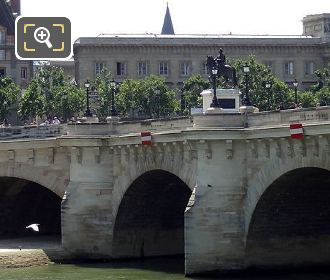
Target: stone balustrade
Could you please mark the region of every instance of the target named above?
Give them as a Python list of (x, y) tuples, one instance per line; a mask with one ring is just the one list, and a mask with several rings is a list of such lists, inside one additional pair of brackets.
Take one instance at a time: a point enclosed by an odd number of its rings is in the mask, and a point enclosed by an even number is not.
[(179, 130), (220, 127), (221, 128), (237, 128), (287, 125), (294, 122), (309, 123), (313, 123), (326, 122), (330, 120), (330, 106), (321, 106), (323, 107), (291, 109), (278, 111), (250, 113), (245, 114), (237, 113), (201, 114), (194, 115), (192, 119), (188, 117), (182, 117), (127, 121), (115, 121), (107, 123), (74, 123), (55, 125), (39, 126), (41, 125), (6, 127), (0, 128), (0, 139), (5, 140), (24, 138), (43, 138), (65, 136), (71, 137), (78, 136), (103, 135), (101, 136), (124, 135), (135, 133), (139, 133), (143, 131), (158, 132), (174, 130)]

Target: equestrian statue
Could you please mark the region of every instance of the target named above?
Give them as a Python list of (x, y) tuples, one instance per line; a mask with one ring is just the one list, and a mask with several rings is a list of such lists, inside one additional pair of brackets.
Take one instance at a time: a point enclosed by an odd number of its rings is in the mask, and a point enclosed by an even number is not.
[(238, 85), (237, 81), (236, 70), (235, 68), (227, 64), (226, 63), (226, 59), (222, 49), (220, 47), (219, 54), (216, 58), (213, 58), (213, 56), (207, 56), (207, 61), (206, 63), (208, 71), (210, 74), (209, 78), (212, 83), (213, 76), (212, 78), (213, 71), (211, 70), (217, 70), (217, 78), (223, 77), (225, 81), (225, 83), (230, 85), (231, 86), (235, 87)]

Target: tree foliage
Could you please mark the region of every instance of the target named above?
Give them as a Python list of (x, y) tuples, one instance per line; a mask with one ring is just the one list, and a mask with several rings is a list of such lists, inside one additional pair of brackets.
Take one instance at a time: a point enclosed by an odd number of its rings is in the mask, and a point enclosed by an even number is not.
[[(288, 108), (292, 101), (289, 95), (290, 90), (288, 86), (282, 81), (277, 78), (272, 74), (270, 69), (266, 65), (257, 62), (254, 56), (250, 56), (245, 60), (235, 60), (234, 65), (236, 69), (239, 83), (239, 88), (242, 93), (245, 93), (246, 87), (246, 77), (248, 80), (248, 86), (250, 99), (253, 105), (257, 107), (260, 111), (269, 110), (274, 110), (280, 107), (283, 108)], [(247, 75), (243, 72), (243, 68), (245, 65), (249, 66), (249, 72)], [(266, 82), (270, 83), (271, 87), (267, 90), (265, 86)]]
[(116, 86), (112, 86), (113, 81), (111, 72), (107, 69), (103, 68), (101, 72), (96, 78), (93, 84), (94, 89), (98, 92), (99, 98), (100, 106), (97, 111), (97, 113), (98, 117), (103, 118), (104, 118), (111, 115), (111, 110), (112, 96), (114, 96), (116, 91)]
[(184, 103), (185, 113), (189, 113), (191, 108), (194, 107), (202, 107), (202, 98), (200, 94), (203, 90), (207, 89), (210, 87), (210, 83), (204, 79), (203, 79), (201, 75), (192, 75), (185, 81), (183, 87), (183, 91)]
[(16, 102), (20, 92), (20, 88), (16, 85), (10, 77), (0, 77), (0, 120), (4, 120), (9, 112), (10, 107)]
[(19, 103), (19, 114), (24, 119), (33, 119), (35, 116), (52, 118), (54, 116), (67, 120), (68, 118), (77, 114), (82, 111), (85, 105), (85, 93), (72, 84), (69, 77), (65, 75), (62, 68), (51, 66), (43, 66), (36, 74), (25, 91), (23, 93)]
[(166, 85), (164, 79), (158, 76), (151, 75), (141, 80), (126, 80), (120, 85), (118, 95), (117, 93), (116, 99), (118, 110), (122, 116), (131, 118), (138, 117), (146, 117), (151, 118), (161, 116), (168, 116), (174, 114), (179, 108), (179, 103), (175, 96), (175, 92), (169, 89)]

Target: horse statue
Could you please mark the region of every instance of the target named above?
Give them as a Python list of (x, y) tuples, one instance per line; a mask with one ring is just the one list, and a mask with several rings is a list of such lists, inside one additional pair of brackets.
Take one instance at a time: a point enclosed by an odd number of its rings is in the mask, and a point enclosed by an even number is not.
[[(225, 82), (225, 83), (229, 84), (234, 87), (238, 85), (237, 81), (236, 70), (235, 68), (227, 64), (226, 63), (226, 59), (222, 49), (220, 49), (219, 54), (216, 58), (212, 58), (214, 57), (209, 55), (208, 54), (206, 64), (210, 75), (212, 74), (212, 70), (216, 69), (217, 71), (217, 78), (222, 77), (224, 78)], [(209, 76), (210, 80), (212, 79), (211, 75), (210, 77)]]

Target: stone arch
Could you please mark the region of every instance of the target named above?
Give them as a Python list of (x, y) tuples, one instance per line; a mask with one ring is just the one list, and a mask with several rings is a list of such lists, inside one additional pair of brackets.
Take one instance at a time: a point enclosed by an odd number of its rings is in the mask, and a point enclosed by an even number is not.
[(303, 160), (300, 158), (288, 158), (284, 159), (278, 158), (270, 160), (267, 164), (263, 165), (259, 170), (248, 183), (247, 193), (245, 203), (245, 240), (248, 233), (251, 220), (253, 214), (256, 208), (258, 202), (262, 195), (272, 183), (283, 175), (293, 170), (306, 167), (317, 168), (328, 170), (330, 170), (330, 166), (329, 161), (326, 157), (304, 157)]
[[(170, 173), (176, 176), (181, 180), (192, 190), (196, 187), (196, 160), (193, 160), (189, 163), (185, 160), (182, 154), (176, 153), (172, 159), (169, 152), (163, 150), (161, 155), (157, 154), (156, 158), (151, 152), (155, 147), (151, 148), (147, 147), (145, 151), (147, 155), (145, 158), (137, 158), (132, 155), (133, 151), (129, 149), (129, 165), (126, 161), (124, 165), (115, 166), (113, 171), (114, 175), (114, 184), (113, 195), (117, 198), (113, 201), (112, 210), (113, 216), (116, 217), (119, 205), (123, 197), (127, 190), (134, 181), (145, 173), (154, 170), (162, 170)], [(178, 146), (184, 144), (176, 144)], [(168, 145), (164, 147), (170, 146)]]
[(188, 203), (192, 190), (181, 178), (171, 172), (160, 169), (153, 169), (140, 174), (135, 178), (125, 190), (123, 197), (121, 197), (118, 207), (114, 215), (115, 219), (113, 230), (113, 255), (116, 257), (136, 257), (183, 254), (184, 238), (184, 211)]
[[(0, 195), (1, 201), (0, 234), (0, 238), (26, 237), (31, 236), (32, 232), (25, 228), (29, 224), (40, 223), (39, 236), (47, 235), (54, 241), (59, 242), (61, 231), (61, 204), (68, 179), (65, 178), (65, 172), (44, 167), (37, 167), (32, 165), (21, 163), (12, 163), (0, 163)], [(25, 244), (23, 246), (31, 246)]]
[(69, 178), (67, 174), (61, 170), (53, 170), (49, 167), (40, 167), (29, 164), (22, 163), (18, 163), (12, 164), (8, 162), (0, 163), (0, 177), (13, 177), (37, 183), (38, 184), (51, 191), (61, 198), (63, 198), (66, 188), (69, 182)]
[[(318, 175), (310, 176), (308, 174), (319, 174), (320, 178), (318, 185), (326, 198), (330, 196), (330, 189), (327, 188), (330, 177), (330, 162), (326, 154), (302, 156), (298, 154), (296, 156), (273, 158), (259, 168), (254, 175), (249, 178), (245, 202), (245, 236), (244, 240), (247, 266), (280, 266), (310, 264), (323, 264), (329, 262), (328, 254), (323, 252), (330, 247), (330, 242), (324, 233), (329, 231), (327, 225), (322, 222), (315, 213), (321, 209), (324, 213), (328, 213), (327, 202), (322, 202), (322, 198), (308, 187), (314, 185), (316, 181), (307, 178), (319, 178)], [(317, 209), (311, 208), (309, 201), (319, 201)], [(292, 186), (296, 186), (299, 182), (300, 193)], [(290, 208), (297, 203), (294, 211), (290, 212)], [(315, 228), (319, 230), (308, 231)], [(284, 249), (286, 253), (282, 254)]]

